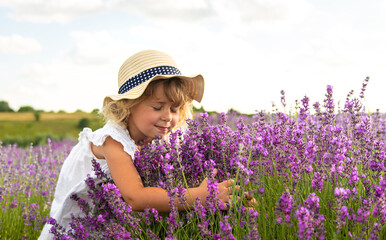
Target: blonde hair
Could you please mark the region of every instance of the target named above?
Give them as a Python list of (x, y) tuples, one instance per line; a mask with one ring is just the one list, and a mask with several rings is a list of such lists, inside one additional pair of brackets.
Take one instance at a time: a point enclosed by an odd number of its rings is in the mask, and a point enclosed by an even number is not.
[(126, 128), (126, 121), (130, 114), (131, 108), (145, 100), (153, 95), (157, 87), (162, 83), (164, 87), (164, 92), (168, 100), (172, 102), (174, 107), (179, 107), (179, 120), (175, 128), (179, 128), (183, 126), (185, 122), (185, 120), (192, 117), (192, 100), (188, 93), (187, 88), (183, 81), (177, 77), (173, 77), (168, 79), (163, 79), (152, 81), (147, 87), (143, 94), (139, 98), (135, 99), (129, 99), (111, 100), (106, 103), (105, 104), (102, 109), (102, 112), (106, 120), (110, 120)]

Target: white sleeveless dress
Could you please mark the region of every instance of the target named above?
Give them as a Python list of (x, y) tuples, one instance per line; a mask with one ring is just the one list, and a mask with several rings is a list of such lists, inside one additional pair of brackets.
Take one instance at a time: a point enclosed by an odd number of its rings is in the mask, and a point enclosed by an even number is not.
[[(99, 163), (101, 168), (106, 174), (111, 175), (106, 161), (102, 159), (98, 159), (92, 154), (90, 143), (92, 143), (97, 146), (102, 145), (108, 136), (121, 143), (125, 152), (129, 154), (134, 161), (134, 154), (138, 149), (134, 141), (129, 134), (128, 130), (110, 121), (104, 126), (104, 127), (93, 132), (90, 128), (85, 128), (79, 135), (78, 144), (74, 146), (69, 155), (64, 162), (59, 175), (55, 191), (55, 195), (52, 204), (50, 214), (59, 224), (67, 228), (71, 218), (70, 214), (73, 213), (75, 217), (80, 215), (81, 211), (76, 202), (70, 199), (70, 196), (75, 193), (81, 198), (88, 199), (88, 189), (86, 184), (84, 181), (88, 174), (90, 174), (92, 178), (97, 179), (92, 169), (92, 159), (95, 159)], [(49, 231), (53, 225), (46, 224), (43, 229), (38, 240), (52, 239), (53, 235), (49, 233)]]

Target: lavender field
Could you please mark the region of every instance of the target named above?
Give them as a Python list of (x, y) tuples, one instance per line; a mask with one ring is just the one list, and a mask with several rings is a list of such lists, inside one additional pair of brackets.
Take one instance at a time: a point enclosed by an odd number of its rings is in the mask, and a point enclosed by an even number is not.
[[(166, 214), (149, 208), (142, 212), (134, 212), (119, 196), (119, 192), (110, 178), (101, 171), (98, 164), (94, 161), (94, 171), (102, 181), (98, 184), (91, 179), (84, 179), (90, 188), (90, 203), (76, 196), (72, 196), (84, 212), (84, 216), (74, 218), (70, 230), (66, 231), (52, 219), (48, 219), (50, 204), (53, 198), (55, 183), (63, 160), (76, 142), (69, 140), (58, 142), (48, 141), (47, 145), (23, 149), (14, 145), (2, 146), (0, 152), (0, 239), (36, 239), (46, 220), (53, 226), (51, 230), (57, 239), (300, 239), (386, 239), (385, 221), (386, 217), (386, 114), (381, 112), (367, 113), (363, 111), (362, 102), (368, 78), (363, 83), (362, 92), (357, 96), (350, 92), (342, 109), (336, 109), (332, 87), (328, 85), (324, 102), (312, 102), (306, 96), (301, 100), (293, 113), (275, 111), (271, 113), (258, 112), (252, 118), (235, 112), (228, 114), (200, 114), (193, 120), (189, 120), (187, 130), (174, 132), (167, 141), (155, 140), (152, 145), (144, 146), (141, 151), (136, 153), (135, 164), (146, 186), (156, 186), (166, 189), (170, 197), (171, 212)], [(184, 202), (183, 196), (187, 188), (197, 186), (208, 177), (208, 196), (204, 207), (197, 200), (191, 210), (178, 213), (175, 203), (176, 198)], [(227, 211), (216, 199), (217, 184), (226, 179), (234, 179), (241, 189), (234, 188), (233, 198)], [(253, 194), (257, 204), (250, 206), (242, 192)], [(282, 92), (281, 104), (286, 105), (284, 92)], [(214, 169), (218, 169), (218, 174), (212, 174)]]

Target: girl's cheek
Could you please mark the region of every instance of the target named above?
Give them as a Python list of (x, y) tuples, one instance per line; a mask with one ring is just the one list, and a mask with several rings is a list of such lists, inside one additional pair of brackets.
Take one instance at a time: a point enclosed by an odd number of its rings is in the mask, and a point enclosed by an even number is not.
[(179, 120), (179, 116), (175, 116), (173, 119), (173, 123), (174, 127), (173, 125), (174, 128), (177, 124)]

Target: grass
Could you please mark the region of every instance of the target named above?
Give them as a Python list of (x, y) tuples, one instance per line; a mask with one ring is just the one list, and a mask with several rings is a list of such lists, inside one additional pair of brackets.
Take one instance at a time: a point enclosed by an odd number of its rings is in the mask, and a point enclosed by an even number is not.
[(66, 138), (73, 139), (77, 139), (78, 135), (81, 130), (78, 126), (80, 120), (85, 118), (89, 119), (89, 123), (87, 126), (94, 130), (103, 126), (103, 120), (101, 116), (93, 114), (81, 113), (60, 114), (54, 113), (42, 113), (39, 121), (36, 121), (33, 113), (0, 113), (0, 140), (4, 145), (17, 143), (19, 146), (24, 147), (28, 146), (32, 143), (34, 145), (44, 144), (48, 138), (55, 140), (61, 140)]

